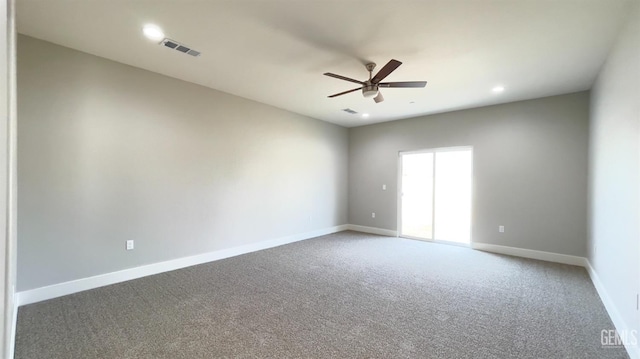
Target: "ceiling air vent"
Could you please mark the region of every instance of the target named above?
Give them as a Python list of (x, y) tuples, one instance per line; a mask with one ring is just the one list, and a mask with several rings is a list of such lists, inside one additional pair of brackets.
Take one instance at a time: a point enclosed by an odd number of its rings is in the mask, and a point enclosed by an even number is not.
[(160, 42), (160, 45), (164, 45), (164, 46), (175, 50), (195, 57), (200, 56), (200, 52), (190, 48), (187, 46), (176, 41), (166, 38)]
[(349, 108), (346, 108), (344, 109), (341, 110), (350, 114), (356, 114), (357, 112)]

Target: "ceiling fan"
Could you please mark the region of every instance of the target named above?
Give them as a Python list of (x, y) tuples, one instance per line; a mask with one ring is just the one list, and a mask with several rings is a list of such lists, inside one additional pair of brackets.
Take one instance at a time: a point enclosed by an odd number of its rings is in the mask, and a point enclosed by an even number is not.
[(369, 79), (366, 81), (361, 81), (328, 72), (323, 75), (360, 84), (363, 86), (329, 96), (327, 97), (332, 98), (353, 92), (358, 90), (362, 90), (364, 97), (369, 98), (373, 97), (374, 101), (377, 103), (384, 101), (384, 98), (378, 88), (422, 88), (426, 86), (427, 81), (395, 82), (380, 82), (403, 63), (392, 58), (375, 76), (372, 76), (372, 72), (376, 65), (375, 63), (369, 63), (365, 66), (369, 73)]

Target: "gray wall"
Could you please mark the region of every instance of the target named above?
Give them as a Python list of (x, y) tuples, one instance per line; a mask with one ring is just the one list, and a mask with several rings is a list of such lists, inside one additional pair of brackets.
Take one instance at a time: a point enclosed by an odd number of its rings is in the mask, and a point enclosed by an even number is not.
[(629, 12), (629, 22), (621, 33), (604, 66), (592, 91), (591, 102), (590, 181), (590, 217), (589, 259), (605, 289), (620, 315), (626, 329), (640, 330), (640, 320), (637, 308), (636, 297), (640, 290), (640, 17), (640, 4), (635, 1), (633, 10)]
[[(354, 128), (350, 130), (349, 220), (352, 224), (397, 230), (397, 217), (398, 151), (455, 146), (474, 146), (474, 179), (472, 213), (472, 241), (579, 256), (586, 256), (587, 205), (588, 92), (573, 94), (454, 112)], [(506, 233), (498, 233), (498, 225), (505, 225)], [(382, 192), (382, 184), (387, 184), (387, 190)], [(376, 213), (376, 219), (371, 218), (371, 211)]]
[[(348, 130), (344, 128), (192, 84), (131, 67), (21, 35), (18, 40), (19, 158), (18, 290), (25, 290), (142, 265), (306, 232), (347, 223)], [(134, 239), (137, 247), (132, 251), (124, 251), (126, 239)]]

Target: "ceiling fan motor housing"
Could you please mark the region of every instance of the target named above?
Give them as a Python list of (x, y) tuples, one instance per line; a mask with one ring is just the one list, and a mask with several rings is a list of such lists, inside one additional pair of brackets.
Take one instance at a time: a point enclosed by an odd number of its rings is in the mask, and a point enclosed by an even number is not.
[(377, 96), (378, 92), (378, 88), (377, 84), (371, 84), (371, 83), (367, 81), (365, 85), (364, 85), (362, 89), (363, 95), (366, 98), (371, 98)]

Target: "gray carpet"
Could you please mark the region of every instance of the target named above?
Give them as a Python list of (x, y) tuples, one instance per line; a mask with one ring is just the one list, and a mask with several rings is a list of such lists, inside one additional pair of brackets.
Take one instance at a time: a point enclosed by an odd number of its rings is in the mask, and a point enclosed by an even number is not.
[(248, 358), (259, 357), (282, 358), (320, 357), (327, 358), (628, 358), (624, 349), (601, 348), (600, 331), (613, 326), (584, 268), (486, 253), (459, 247), (349, 232), (336, 234), (84, 292), (23, 307), (19, 309), (16, 345), (16, 359), (93, 358)]

